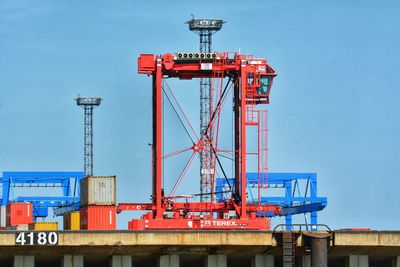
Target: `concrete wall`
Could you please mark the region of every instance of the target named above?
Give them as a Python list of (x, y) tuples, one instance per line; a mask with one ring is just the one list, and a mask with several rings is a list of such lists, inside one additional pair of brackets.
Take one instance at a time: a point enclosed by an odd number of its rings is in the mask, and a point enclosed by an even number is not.
[[(203, 262), (208, 267), (234, 267), (240, 258), (243, 266), (261, 267), (280, 266), (282, 249), (277, 244), (270, 232), (233, 232), (229, 231), (221, 232), (144, 232), (122, 231), (103, 231), (91, 232), (85, 231), (59, 232), (59, 244), (54, 246), (21, 246), (15, 244), (15, 232), (6, 231), (0, 232), (0, 266), (8, 267), (14, 264), (21, 265), (21, 258), (14, 258), (14, 256), (33, 256), (38, 263), (54, 267), (53, 263), (70, 267), (67, 263), (72, 261), (72, 267), (81, 267), (79, 257), (74, 260), (67, 255), (82, 255), (85, 267), (91, 267), (112, 266), (125, 267), (126, 263), (122, 263), (122, 254), (131, 257), (131, 265), (136, 266), (156, 267), (159, 263), (164, 267), (177, 266), (172, 255), (196, 258), (196, 267), (204, 267)], [(376, 232), (372, 231), (362, 232), (347, 232), (339, 231), (334, 233), (334, 246), (329, 249), (328, 259), (330, 267), (342, 266), (373, 267), (400, 267), (397, 256), (400, 255), (400, 232)], [(296, 253), (298, 264), (303, 266), (308, 267), (307, 259), (304, 255), (304, 249), (299, 241)], [(367, 263), (364, 256), (368, 256)], [(183, 266), (189, 264), (184, 262)], [(159, 260), (152, 260), (159, 257)], [(182, 265), (179, 259), (179, 266)]]

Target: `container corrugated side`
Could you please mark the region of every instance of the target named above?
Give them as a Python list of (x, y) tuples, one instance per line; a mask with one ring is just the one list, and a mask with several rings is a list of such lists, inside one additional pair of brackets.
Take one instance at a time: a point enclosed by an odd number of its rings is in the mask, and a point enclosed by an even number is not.
[(57, 231), (58, 229), (58, 223), (56, 222), (39, 222), (35, 223), (29, 224), (29, 230), (42, 231)]
[(0, 206), (0, 227), (6, 227), (6, 206)]
[(13, 226), (9, 226), (5, 227), (5, 230), (22, 231), (28, 231), (29, 229), (29, 224), (21, 224), (19, 225)]
[(96, 205), (101, 206), (116, 205), (116, 176), (89, 176), (81, 180), (80, 185), (80, 203), (81, 207)]
[(71, 212), (64, 214), (64, 230), (80, 230), (80, 212), (78, 211), (74, 211), (76, 212)]
[(20, 224), (16, 226), (15, 225), (15, 230), (20, 231), (25, 231), (29, 230), (29, 224)]
[(116, 206), (90, 206), (88, 207), (84, 207), (80, 209), (81, 223), (80, 228), (83, 230), (116, 230)]
[(27, 202), (22, 202), (24, 203), (11, 203), (7, 205), (6, 210), (6, 222), (7, 226), (14, 226), (22, 224), (29, 224), (33, 222), (33, 215), (32, 204)]

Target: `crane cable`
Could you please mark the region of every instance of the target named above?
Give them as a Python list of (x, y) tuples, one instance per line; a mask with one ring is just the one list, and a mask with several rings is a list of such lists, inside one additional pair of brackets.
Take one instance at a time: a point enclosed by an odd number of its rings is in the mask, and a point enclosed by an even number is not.
[(192, 142), (192, 144), (196, 144), (195, 143), (188, 130), (184, 123), (179, 114), (175, 108), (170, 98), (167, 94), (165, 90), (164, 91), (164, 87), (162, 87), (163, 92), (171, 106), (172, 107), (180, 122), (186, 132), (188, 136)]
[(224, 178), (229, 187), (229, 192), (232, 192), (232, 187), (228, 179), (225, 171), (223, 167), (216, 151), (207, 133), (208, 132), (215, 117), (217, 113), (217, 112), (221, 105), (225, 96), (229, 85), (231, 81), (231, 77), (229, 77), (229, 78), (222, 93), (221, 97), (218, 102), (214, 110), (209, 123), (201, 138), (201, 140), (204, 136), (206, 137), (215, 156), (218, 164), (224, 176)]

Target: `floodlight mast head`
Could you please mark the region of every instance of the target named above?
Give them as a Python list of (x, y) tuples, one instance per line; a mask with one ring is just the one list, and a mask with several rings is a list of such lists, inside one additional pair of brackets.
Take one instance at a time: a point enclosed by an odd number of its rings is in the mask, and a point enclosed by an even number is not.
[(101, 100), (103, 99), (96, 97), (78, 97), (76, 100), (78, 106), (98, 106), (101, 104)]
[(188, 25), (189, 23), (189, 30), (192, 31), (196, 32), (204, 30), (215, 32), (220, 30), (225, 22), (226, 21), (224, 21), (220, 19), (197, 19), (193, 18), (192, 20), (186, 22)]
[(199, 35), (200, 37), (200, 52), (206, 52), (210, 53), (211, 51), (212, 41), (211, 36), (216, 32), (222, 29), (222, 25), (226, 22), (220, 19), (197, 19), (193, 18), (185, 23), (189, 25), (189, 30)]
[(78, 97), (76, 100), (76, 104), (84, 109), (84, 168), (85, 176), (93, 176), (93, 109), (101, 104), (101, 98), (95, 97)]

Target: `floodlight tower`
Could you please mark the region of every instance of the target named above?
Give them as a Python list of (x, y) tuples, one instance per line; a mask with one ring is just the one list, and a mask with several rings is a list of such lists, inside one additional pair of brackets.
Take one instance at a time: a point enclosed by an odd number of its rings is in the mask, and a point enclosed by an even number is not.
[[(211, 78), (202, 78), (200, 81), (200, 133), (202, 137), (207, 130), (209, 134), (207, 138), (206, 135), (203, 140), (206, 145), (204, 149), (200, 151), (200, 202), (207, 202), (211, 200), (211, 196), (210, 194), (213, 186), (212, 181), (215, 174), (215, 156), (211, 146), (214, 139), (212, 125), (210, 125), (210, 118), (213, 108), (212, 97)], [(192, 20), (186, 22), (189, 26), (189, 30), (199, 35), (200, 37), (200, 53), (211, 53), (212, 35), (216, 32), (222, 29), (222, 27), (225, 21), (218, 19), (196, 19), (192, 17)]]
[(101, 98), (95, 97), (78, 97), (76, 100), (77, 105), (84, 109), (84, 170), (85, 176), (93, 176), (93, 109), (101, 104)]

